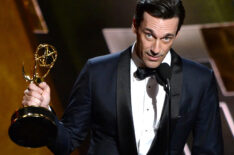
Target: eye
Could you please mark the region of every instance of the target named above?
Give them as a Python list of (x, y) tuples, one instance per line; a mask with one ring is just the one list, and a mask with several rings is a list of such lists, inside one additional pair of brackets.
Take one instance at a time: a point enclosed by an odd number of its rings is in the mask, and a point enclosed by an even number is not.
[(145, 33), (146, 38), (148, 39), (152, 39), (153, 37), (151, 33)]
[(170, 42), (172, 39), (172, 37), (164, 37), (162, 40), (165, 42)]

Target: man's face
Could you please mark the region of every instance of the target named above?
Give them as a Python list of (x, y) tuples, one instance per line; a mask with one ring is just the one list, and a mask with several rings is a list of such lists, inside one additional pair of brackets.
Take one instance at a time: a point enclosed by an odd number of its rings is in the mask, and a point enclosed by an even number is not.
[(135, 47), (135, 51), (137, 55), (142, 61), (142, 62), (145, 67), (154, 68), (158, 67), (161, 63), (170, 49), (175, 39), (178, 26), (179, 19), (178, 17), (174, 17), (169, 19), (165, 19), (154, 17), (149, 14), (146, 11), (143, 15), (143, 19), (139, 27), (136, 28), (134, 22), (132, 28), (133, 28), (133, 32), (136, 34), (137, 40)]

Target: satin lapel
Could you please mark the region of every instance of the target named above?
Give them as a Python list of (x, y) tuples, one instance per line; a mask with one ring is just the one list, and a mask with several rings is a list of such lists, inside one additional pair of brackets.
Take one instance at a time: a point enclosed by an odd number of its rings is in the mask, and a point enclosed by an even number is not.
[(137, 155), (137, 151), (136, 146), (134, 129), (132, 115), (131, 102), (131, 98), (130, 91), (131, 93), (130, 84), (130, 64), (131, 52), (131, 48), (129, 48), (121, 54), (118, 65), (117, 78), (117, 114), (118, 138), (120, 153), (122, 155)]
[(182, 83), (183, 77), (182, 70), (183, 72), (182, 62), (181, 58), (173, 51), (175, 50), (171, 50), (172, 58), (172, 70), (171, 87), (171, 111), (172, 123), (171, 121), (172, 128), (172, 132), (173, 134), (173, 130), (176, 124), (177, 120), (180, 116), (179, 117), (180, 104), (182, 93)]
[[(173, 133), (177, 120), (179, 117), (180, 102), (182, 86), (182, 62), (180, 57), (171, 49), (171, 54), (172, 58), (171, 65), (172, 69), (171, 86), (171, 133), (173, 137)], [(154, 139), (150, 149), (147, 155), (152, 155), (156, 153), (158, 154), (162, 154), (162, 155), (166, 153), (167, 145), (169, 138), (168, 140), (167, 134), (169, 129), (168, 128), (168, 105), (165, 101), (164, 105), (161, 118), (160, 121), (159, 130), (158, 128), (157, 135)]]

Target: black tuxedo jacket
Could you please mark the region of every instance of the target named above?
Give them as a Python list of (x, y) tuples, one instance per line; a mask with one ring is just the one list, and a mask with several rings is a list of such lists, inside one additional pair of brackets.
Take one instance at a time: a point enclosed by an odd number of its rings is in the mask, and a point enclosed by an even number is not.
[[(137, 155), (137, 151), (135, 138), (131, 107), (130, 78), (130, 68), (131, 46), (128, 49), (122, 52), (94, 58), (89, 60), (86, 64), (75, 83), (69, 103), (65, 111), (62, 121), (56, 121), (58, 128), (57, 138), (48, 147), (56, 154), (68, 154), (75, 148), (79, 146), (86, 137), (89, 130), (91, 135), (90, 145), (88, 155)], [(216, 155), (220, 155), (223, 151), (222, 135), (221, 130), (219, 110), (219, 103), (217, 95), (216, 83), (212, 71), (196, 63), (181, 58), (171, 49), (172, 58), (171, 65), (172, 69), (171, 86), (171, 136), (170, 151), (171, 155), (183, 154), (183, 149), (190, 132), (194, 133), (193, 134), (192, 154)], [(154, 139), (149, 151), (147, 155), (161, 155), (168, 154), (168, 109), (168, 104), (165, 102), (157, 135)]]

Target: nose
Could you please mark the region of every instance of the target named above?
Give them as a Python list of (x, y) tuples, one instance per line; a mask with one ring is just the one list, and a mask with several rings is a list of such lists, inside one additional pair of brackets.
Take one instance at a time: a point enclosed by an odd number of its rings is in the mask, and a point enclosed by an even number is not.
[(161, 49), (161, 45), (159, 40), (155, 40), (151, 47), (151, 51), (155, 53), (160, 53)]

